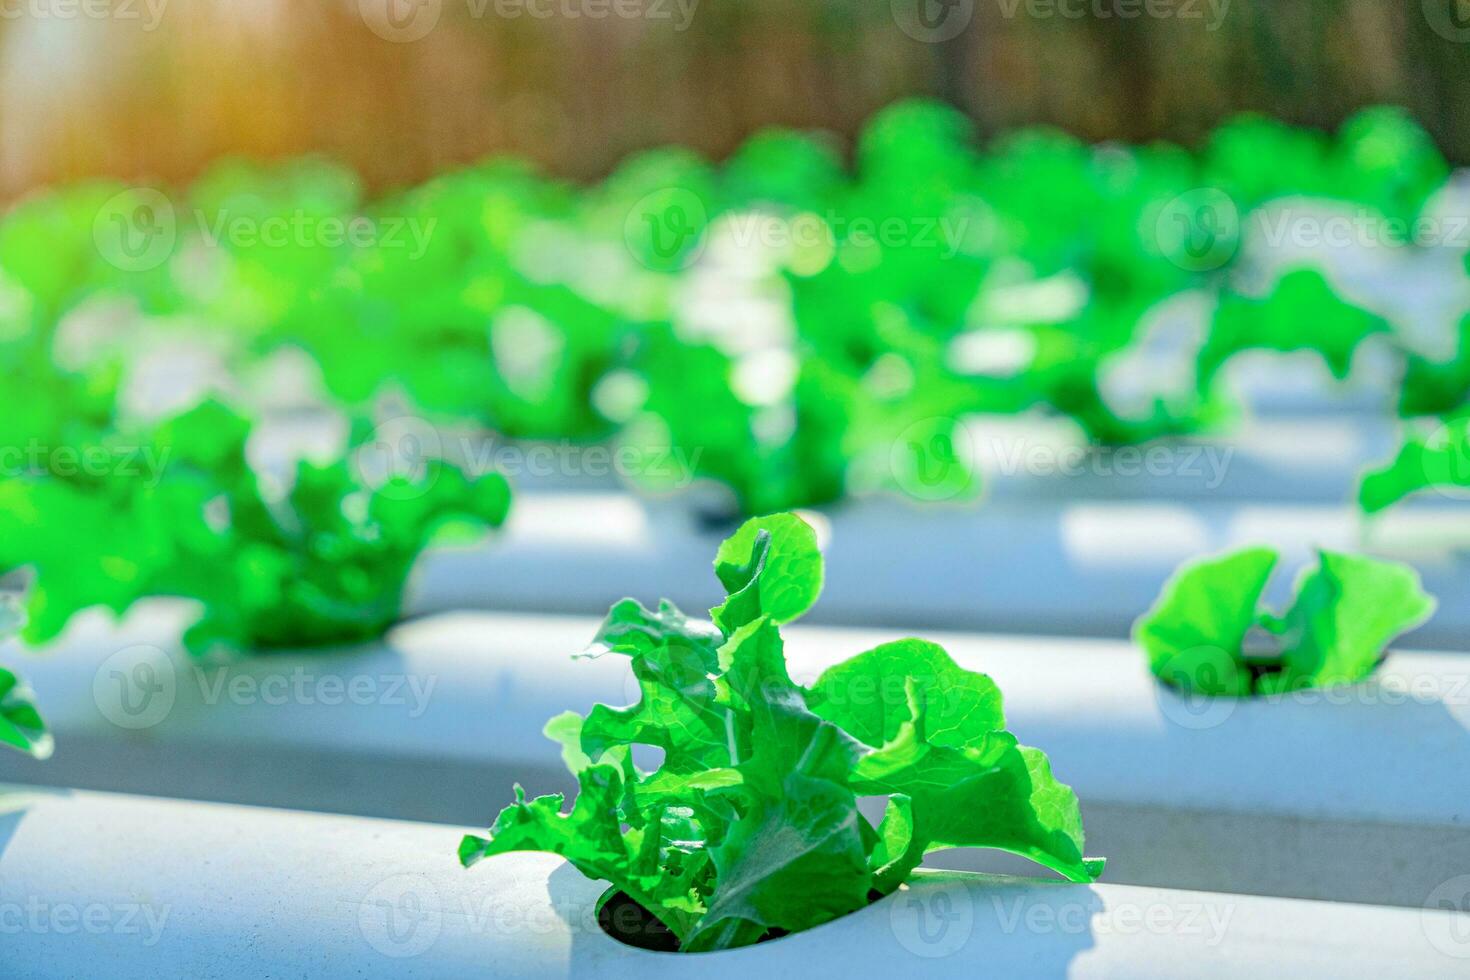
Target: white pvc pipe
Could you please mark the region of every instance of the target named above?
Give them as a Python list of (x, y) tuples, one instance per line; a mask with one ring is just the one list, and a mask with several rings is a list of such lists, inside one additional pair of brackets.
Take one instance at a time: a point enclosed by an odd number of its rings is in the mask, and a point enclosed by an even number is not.
[[(1010, 727), (1023, 742), (1041, 747), (1081, 798), (1092, 850), (1111, 857), (1111, 881), (1416, 906), (1451, 872), (1470, 874), (1470, 803), (1462, 775), (1470, 770), (1470, 662), (1460, 655), (1394, 652), (1371, 683), (1277, 702), (1224, 700), (1192, 704), (1158, 687), (1144, 668), (1142, 654), (1124, 643), (932, 633), (964, 666), (991, 674), (1005, 693)], [(47, 656), (23, 662), (57, 737), (56, 755), (43, 765), (14, 754), (0, 755), (0, 779), (471, 824), (487, 823), (519, 780), (533, 793), (574, 790), (554, 745), (539, 734), (544, 721), (561, 711), (637, 700), (625, 658), (571, 661), (595, 630), (595, 619), (459, 613), (400, 626), (383, 645), (355, 651), (262, 657), (221, 672), (192, 668), (177, 647), (180, 609), (144, 606), (118, 630), (91, 616)], [(827, 666), (907, 631), (797, 627), (787, 629), (792, 676), (809, 683)], [(985, 870), (1014, 870), (1019, 864), (970, 865)]]
[(1377, 908), (1099, 884), (1092, 886), (956, 875), (922, 875), (911, 887), (841, 920), (770, 944), (692, 958), (634, 950), (606, 936), (595, 924), (594, 905), (603, 888), (551, 855), (511, 855), (463, 871), (454, 856), (460, 830), (446, 827), (75, 792), (12, 798), (0, 860), (0, 974), (16, 980), (301, 977), (324, 978), (632, 978), (865, 976), (1146, 978), (1276, 976), (1335, 979), (1462, 976), (1470, 950), (1470, 915), (1446, 911)]
[[(1470, 508), (1455, 500), (1393, 512), (1371, 527), (1368, 539), (1352, 506), (1278, 505), (1201, 501), (997, 501), (978, 507), (923, 505), (876, 499), (854, 502), (814, 516), (825, 540), (827, 576), (824, 595), (808, 617), (815, 622), (1123, 638), (1182, 561), (1255, 543), (1278, 546), (1286, 555), (1270, 596), (1284, 603), (1298, 568), (1314, 558), (1317, 546), (1412, 561), (1441, 603), (1435, 617), (1408, 641), (1418, 647), (1470, 650)], [(685, 510), (646, 508), (635, 498), (619, 494), (545, 493), (521, 497), (504, 532), (482, 546), (436, 548), (423, 558), (409, 598), (416, 613), (476, 607), (521, 612), (595, 614), (623, 595), (665, 596), (690, 609), (711, 602), (711, 559), (730, 526), (703, 526)]]

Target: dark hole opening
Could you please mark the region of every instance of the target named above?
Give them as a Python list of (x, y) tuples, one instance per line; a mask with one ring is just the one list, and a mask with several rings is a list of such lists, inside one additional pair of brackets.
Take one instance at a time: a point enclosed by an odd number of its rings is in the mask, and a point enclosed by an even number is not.
[[(620, 891), (614, 891), (607, 896), (597, 912), (598, 924), (607, 935), (629, 946), (656, 952), (680, 952), (678, 940), (673, 932), (639, 903)], [(771, 928), (758, 940), (757, 944), (781, 938), (790, 934), (786, 929)], [(868, 897), (870, 903), (883, 898), (883, 893), (873, 889)]]
[(679, 952), (678, 940), (672, 931), (637, 902), (619, 890), (611, 894), (598, 909), (598, 924), (608, 935), (629, 946), (659, 952)]

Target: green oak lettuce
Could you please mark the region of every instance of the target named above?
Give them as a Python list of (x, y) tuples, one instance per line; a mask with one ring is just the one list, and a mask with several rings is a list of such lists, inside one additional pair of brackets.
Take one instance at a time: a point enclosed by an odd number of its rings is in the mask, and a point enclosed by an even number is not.
[[(996, 848), (1022, 855), (1074, 881), (1093, 881), (1103, 862), (1085, 857), (1078, 799), (1052, 775), (1045, 756), (1006, 732), (1001, 694), (989, 677), (961, 668), (936, 644), (914, 639), (888, 643), (832, 667), (806, 688), (788, 675), (780, 626), (799, 618), (818, 598), (824, 570), (814, 531), (795, 515), (751, 519), (720, 547), (714, 569), (728, 596), (712, 610), (713, 623), (689, 618), (666, 601), (652, 610), (629, 598), (614, 605), (586, 656), (628, 656), (641, 695), (636, 704), (618, 708), (599, 704), (584, 718), (570, 712), (553, 719), (546, 729), (581, 786), (569, 811), (560, 795), (527, 799), (521, 788), (484, 837), (466, 836), (459, 851), (465, 865), (512, 851), (547, 851), (561, 855), (589, 877), (607, 881), (670, 929), (684, 952), (726, 949), (817, 926), (895, 890), (930, 851), (954, 847)], [(859, 797), (887, 797), (886, 811), (875, 827), (858, 808)], [(635, 745), (663, 751), (659, 767), (648, 772), (632, 761)]]
[(1354, 683), (1370, 675), (1384, 656), (1385, 648), (1399, 635), (1424, 623), (1435, 609), (1435, 600), (1423, 592), (1416, 572), (1400, 564), (1326, 551), (1319, 552), (1319, 563), (1300, 576), (1292, 604), (1281, 616), (1262, 609), (1262, 596), (1280, 557), (1273, 549), (1257, 547), (1185, 565), (1166, 585), (1156, 604), (1135, 625), (1135, 639), (1147, 655), (1150, 669), (1164, 683), (1192, 694), (1241, 697)]
[(56, 638), (77, 611), (99, 605), (119, 614), (149, 595), (198, 600), (204, 612), (185, 636), (186, 646), (199, 655), (216, 648), (247, 652), (364, 641), (377, 637), (399, 618), (403, 591), (414, 561), (436, 530), (451, 519), (498, 527), (507, 514), (510, 490), (498, 473), (471, 479), (451, 466), (428, 460), (418, 473), (372, 476), (349, 454), (325, 463), (301, 461), (286, 493), (258, 474), (245, 457), (251, 422), (212, 400), (162, 423), (150, 435), (155, 458), (165, 462), (156, 481), (114, 474), (89, 487), (55, 479), (0, 480), (0, 569), (30, 568), (35, 576), (28, 593), (25, 638), (36, 645)]

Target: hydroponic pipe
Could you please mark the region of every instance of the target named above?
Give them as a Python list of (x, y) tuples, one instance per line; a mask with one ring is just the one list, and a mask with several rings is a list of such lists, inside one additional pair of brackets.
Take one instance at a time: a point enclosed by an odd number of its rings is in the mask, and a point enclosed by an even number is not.
[[(1419, 907), (1446, 877), (1470, 872), (1470, 804), (1460, 775), (1470, 770), (1470, 667), (1461, 655), (1394, 652), (1371, 680), (1351, 688), (1265, 700), (1189, 701), (1155, 683), (1140, 652), (1126, 643), (932, 633), (964, 667), (992, 674), (1004, 694), (1009, 727), (1025, 743), (1043, 748), (1080, 797), (1091, 850), (1110, 856), (1111, 881)], [(116, 629), (91, 615), (46, 657), (22, 661), (57, 739), (56, 754), (43, 765), (16, 754), (0, 755), (0, 779), (467, 824), (488, 822), (519, 781), (532, 793), (575, 790), (554, 744), (539, 734), (546, 720), (567, 709), (585, 712), (595, 703), (632, 704), (639, 697), (623, 657), (572, 661), (595, 631), (596, 619), (457, 613), (406, 624), (380, 644), (354, 651), (272, 655), (227, 668), (193, 666), (178, 649), (181, 610), (145, 605)], [(798, 627), (788, 628), (788, 658), (794, 679), (810, 684), (825, 667), (905, 632)], [(968, 869), (1007, 870), (1022, 867), (965, 851), (952, 856)]]
[(1456, 976), (1470, 945), (1465, 913), (1342, 905), (1100, 884), (1092, 886), (956, 875), (922, 875), (912, 886), (844, 919), (775, 942), (689, 959), (626, 947), (599, 929), (594, 908), (603, 888), (551, 855), (509, 855), (463, 871), (455, 860), (458, 828), (78, 792), (11, 795), (0, 862), (0, 974), (16, 980), (297, 977), (329, 978), (600, 978), (769, 977), (909, 976), (1038, 978), (1287, 976), (1336, 980)]

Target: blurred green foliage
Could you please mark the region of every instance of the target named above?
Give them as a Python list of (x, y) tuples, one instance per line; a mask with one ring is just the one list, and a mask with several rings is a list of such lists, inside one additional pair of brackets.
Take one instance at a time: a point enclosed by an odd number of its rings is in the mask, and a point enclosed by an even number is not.
[(399, 618), (403, 591), (414, 560), (440, 526), (454, 519), (494, 527), (505, 521), (510, 493), (504, 477), (491, 473), (472, 480), (455, 467), (430, 459), (406, 473), (358, 434), (353, 450), (323, 463), (301, 460), (287, 489), (257, 471), (245, 455), (252, 424), (222, 404), (210, 399), (139, 434), (155, 467), (145, 474), (114, 466), (73, 480), (47, 475), (0, 479), (0, 570), (30, 569), (36, 577), (28, 592), (24, 638), (39, 645), (58, 637), (74, 613), (98, 605), (120, 615), (145, 596), (169, 596), (197, 600), (203, 613), (184, 638), (197, 656), (219, 651), (251, 652), (360, 642), (377, 637)]
[[(330, 399), (367, 418), (389, 401), (427, 419), (530, 440), (616, 441), (640, 448), (682, 450), (695, 475), (726, 487), (726, 512), (758, 513), (836, 501), (860, 483), (909, 489), (884, 461), (905, 438), (958, 440), (968, 417), (1034, 411), (1068, 416), (1093, 443), (1131, 443), (1196, 431), (1230, 415), (1220, 371), (1240, 350), (1317, 350), (1341, 379), (1363, 337), (1385, 333), (1407, 362), (1404, 411), (1452, 412), (1470, 388), (1466, 353), (1449, 363), (1428, 360), (1376, 314), (1353, 305), (1323, 268), (1263, 269), (1246, 250), (1253, 216), (1286, 200), (1355, 211), (1410, 227), (1445, 182), (1450, 168), (1424, 131), (1399, 109), (1368, 109), (1331, 135), (1251, 115), (1225, 123), (1199, 154), (1171, 145), (1090, 145), (1057, 131), (1035, 127), (983, 145), (967, 116), (939, 102), (907, 101), (880, 112), (865, 127), (850, 156), (822, 135), (764, 130), (718, 166), (677, 147), (636, 154), (594, 186), (568, 186), (513, 160), (488, 161), (369, 201), (353, 173), (319, 160), (220, 164), (179, 195), (92, 182), (23, 200), (0, 223), (0, 373), (22, 408), (0, 423), (0, 442), (95, 445), (121, 425), (113, 408), (132, 369), (127, 342), (86, 357), (65, 357), (67, 327), (105, 303), (128, 324), (173, 330), (220, 345), (239, 376), (285, 348), (307, 352)], [(1192, 376), (1180, 384), (1144, 376), (1144, 396), (1124, 405), (1110, 391), (1108, 371), (1146, 342), (1151, 318), (1181, 296), (1202, 300), (1209, 323), (1190, 349)], [(651, 491), (678, 489), (688, 480), (633, 474)]]

